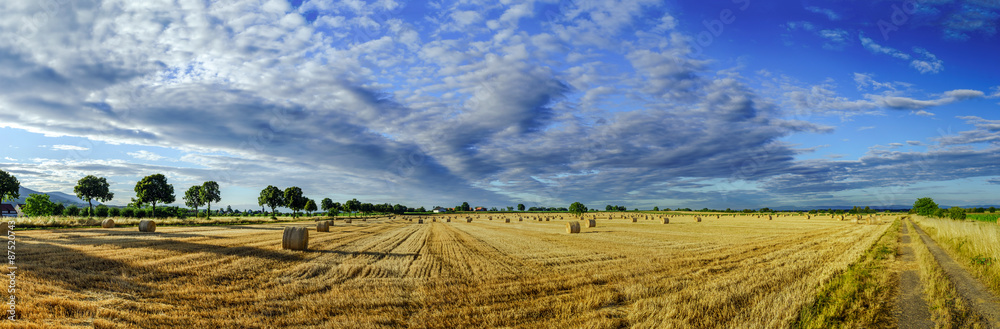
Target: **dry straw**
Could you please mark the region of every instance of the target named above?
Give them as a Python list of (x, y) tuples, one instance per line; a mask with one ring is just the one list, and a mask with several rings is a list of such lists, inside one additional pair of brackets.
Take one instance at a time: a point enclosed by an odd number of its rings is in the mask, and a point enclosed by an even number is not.
[(570, 221), (572, 222), (567, 222), (567, 233), (580, 233), (580, 226), (579, 222), (575, 221)]
[(418, 224), (423, 224), (423, 219), (418, 219)]
[(329, 232), (330, 223), (327, 221), (319, 221), (316, 228), (317, 232)]
[(285, 227), (283, 232), (282, 243), (282, 249), (295, 250), (306, 250), (308, 246), (308, 230), (303, 227)]
[(351, 224), (352, 223), (352, 219), (350, 218), (348, 218), (343, 221), (347, 224)]
[(154, 222), (150, 220), (141, 220), (138, 227), (140, 232), (155, 232), (156, 226), (155, 222)]
[(596, 221), (597, 220), (592, 219), (588, 220), (588, 224), (587, 227), (590, 228), (596, 227)]
[(661, 223), (664, 224), (669, 224), (669, 218), (667, 217), (662, 217), (661, 219)]
[(102, 221), (101, 226), (103, 228), (114, 228), (115, 226), (115, 221), (109, 218)]
[(510, 223), (510, 218), (505, 218), (505, 223)]
[(701, 217), (696, 216), (696, 218), (695, 216), (696, 222), (700, 222), (702, 221)]

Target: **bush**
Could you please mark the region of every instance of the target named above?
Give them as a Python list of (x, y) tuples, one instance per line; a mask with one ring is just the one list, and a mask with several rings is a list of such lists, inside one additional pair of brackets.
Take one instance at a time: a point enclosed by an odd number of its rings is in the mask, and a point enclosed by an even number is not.
[(108, 217), (109, 213), (109, 207), (103, 204), (96, 207), (95, 212), (96, 216), (101, 217)]
[(109, 207), (108, 215), (112, 217), (116, 217), (121, 216), (121, 209), (117, 208)]
[(951, 207), (948, 211), (947, 216), (952, 219), (955, 220), (962, 220), (966, 219), (966, 215), (964, 209), (957, 207)]
[(78, 216), (80, 213), (80, 209), (76, 205), (72, 205), (70, 206), (65, 208), (63, 214), (63, 215), (68, 216)]

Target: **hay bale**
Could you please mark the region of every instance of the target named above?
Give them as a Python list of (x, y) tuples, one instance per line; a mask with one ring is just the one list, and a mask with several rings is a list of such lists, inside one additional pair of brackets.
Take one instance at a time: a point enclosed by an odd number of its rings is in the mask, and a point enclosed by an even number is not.
[(347, 218), (343, 221), (347, 224), (351, 224), (352, 223), (352, 219), (351, 218)]
[(768, 220), (772, 220), (773, 219), (771, 215), (768, 215)]
[(450, 222), (449, 223), (451, 222), (451, 218), (449, 217), (450, 218), (446, 218), (446, 222)]
[(469, 218), (466, 218), (467, 223), (471, 223), (472, 222), (472, 218), (471, 217), (467, 217)]
[(140, 232), (151, 232), (149, 233), (155, 232), (156, 225), (154, 221), (148, 220), (141, 220), (138, 227)]
[(661, 223), (664, 224), (669, 224), (669, 218), (667, 217), (662, 217), (661, 219)]
[(101, 226), (103, 228), (114, 228), (115, 226), (115, 222), (113, 221), (114, 220), (109, 218), (102, 221)]
[(580, 226), (579, 222), (575, 221), (570, 221), (572, 222), (567, 222), (567, 233), (580, 233)]
[(696, 216), (695, 218), (696, 222), (700, 222), (702, 221), (701, 217)]
[(632, 217), (631, 219), (633, 223), (636, 223), (637, 222), (637, 218), (636, 217)]
[(293, 250), (306, 250), (308, 246), (308, 230), (303, 227), (285, 227), (283, 231), (282, 244), (282, 249)]
[(432, 222), (437, 222), (436, 218), (432, 218)]
[(505, 223), (510, 223), (510, 218), (505, 218)]
[(417, 221), (418, 224), (423, 224), (423, 219), (418, 219), (418, 223)]
[(596, 227), (596, 221), (597, 220), (592, 219), (588, 220), (588, 224), (587, 227), (590, 228)]
[(317, 224), (316, 228), (317, 232), (329, 232), (330, 223), (327, 221), (318, 221)]

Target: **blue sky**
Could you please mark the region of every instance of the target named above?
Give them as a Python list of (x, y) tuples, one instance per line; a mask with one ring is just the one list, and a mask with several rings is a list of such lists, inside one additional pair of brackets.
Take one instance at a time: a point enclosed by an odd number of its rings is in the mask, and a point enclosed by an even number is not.
[(301, 186), (308, 197), (432, 207), (461, 204), (565, 206), (577, 200), (591, 206), (736, 208), (909, 204), (925, 195), (947, 205), (996, 204), (1000, 183), (1000, 67), (997, 29), (1000, 6), (990, 1), (717, 1), (713, 2), (611, 1), (440, 2), (267, 0), (263, 1), (3, 1), (0, 9), (0, 167), (34, 190), (71, 192), (77, 179), (92, 174), (108, 178), (117, 197), (111, 204), (128, 204), (136, 181), (155, 172), (165, 174), (179, 196), (189, 187), (211, 179), (221, 183), (223, 205), (255, 209), (257, 192), (268, 185)]

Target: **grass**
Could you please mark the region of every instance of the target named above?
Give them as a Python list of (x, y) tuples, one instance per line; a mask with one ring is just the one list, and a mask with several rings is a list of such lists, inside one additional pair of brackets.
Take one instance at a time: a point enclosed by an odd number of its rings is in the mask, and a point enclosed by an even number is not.
[(280, 250), (282, 226), (313, 226), (309, 223), (270, 223), (238, 226), (158, 227), (156, 233), (141, 233), (129, 228), (24, 231), (18, 235), (18, 313), (21, 324), (46, 327), (79, 326), (106, 328), (213, 327), (436, 328), (544, 328), (788, 327), (797, 319), (803, 306), (813, 303), (818, 289), (872, 250), (871, 245), (883, 238), (889, 225), (858, 225), (839, 221), (784, 217), (769, 221), (746, 216), (710, 218), (698, 224), (689, 216), (674, 217), (667, 226), (656, 220), (600, 220), (597, 228), (582, 228), (581, 234), (566, 234), (564, 213), (549, 222), (486, 220), (481, 214), (471, 223), (459, 221), (418, 224), (404, 220), (376, 220), (332, 227), (329, 233), (310, 232), (309, 252)]
[(996, 258), (1000, 257), (1000, 226), (995, 223), (975, 221), (960, 221), (945, 219), (917, 217), (918, 223), (939, 245), (951, 254), (956, 261), (964, 265), (976, 277), (981, 281), (995, 294), (1000, 294), (1000, 261)]
[(995, 223), (997, 222), (998, 218), (1000, 218), (1000, 214), (990, 213), (992, 214), (981, 213), (983, 214), (967, 214), (967, 219), (978, 221), (990, 222)]
[[(920, 275), (924, 288), (924, 296), (928, 303), (932, 319), (937, 324), (947, 324), (949, 328), (978, 328), (979, 318), (971, 312), (935, 259), (912, 226), (912, 223), (908, 223), (911, 239), (915, 255), (920, 267)], [(920, 226), (929, 234), (924, 223), (926, 219), (918, 216), (921, 221)], [(941, 241), (935, 238), (939, 245)]]
[(795, 328), (896, 328), (896, 323), (893, 313), (896, 276), (892, 268), (897, 250), (900, 220), (895, 220), (876, 243), (863, 254), (860, 259), (823, 286), (813, 302), (804, 307), (800, 313), (799, 318), (793, 326)]

